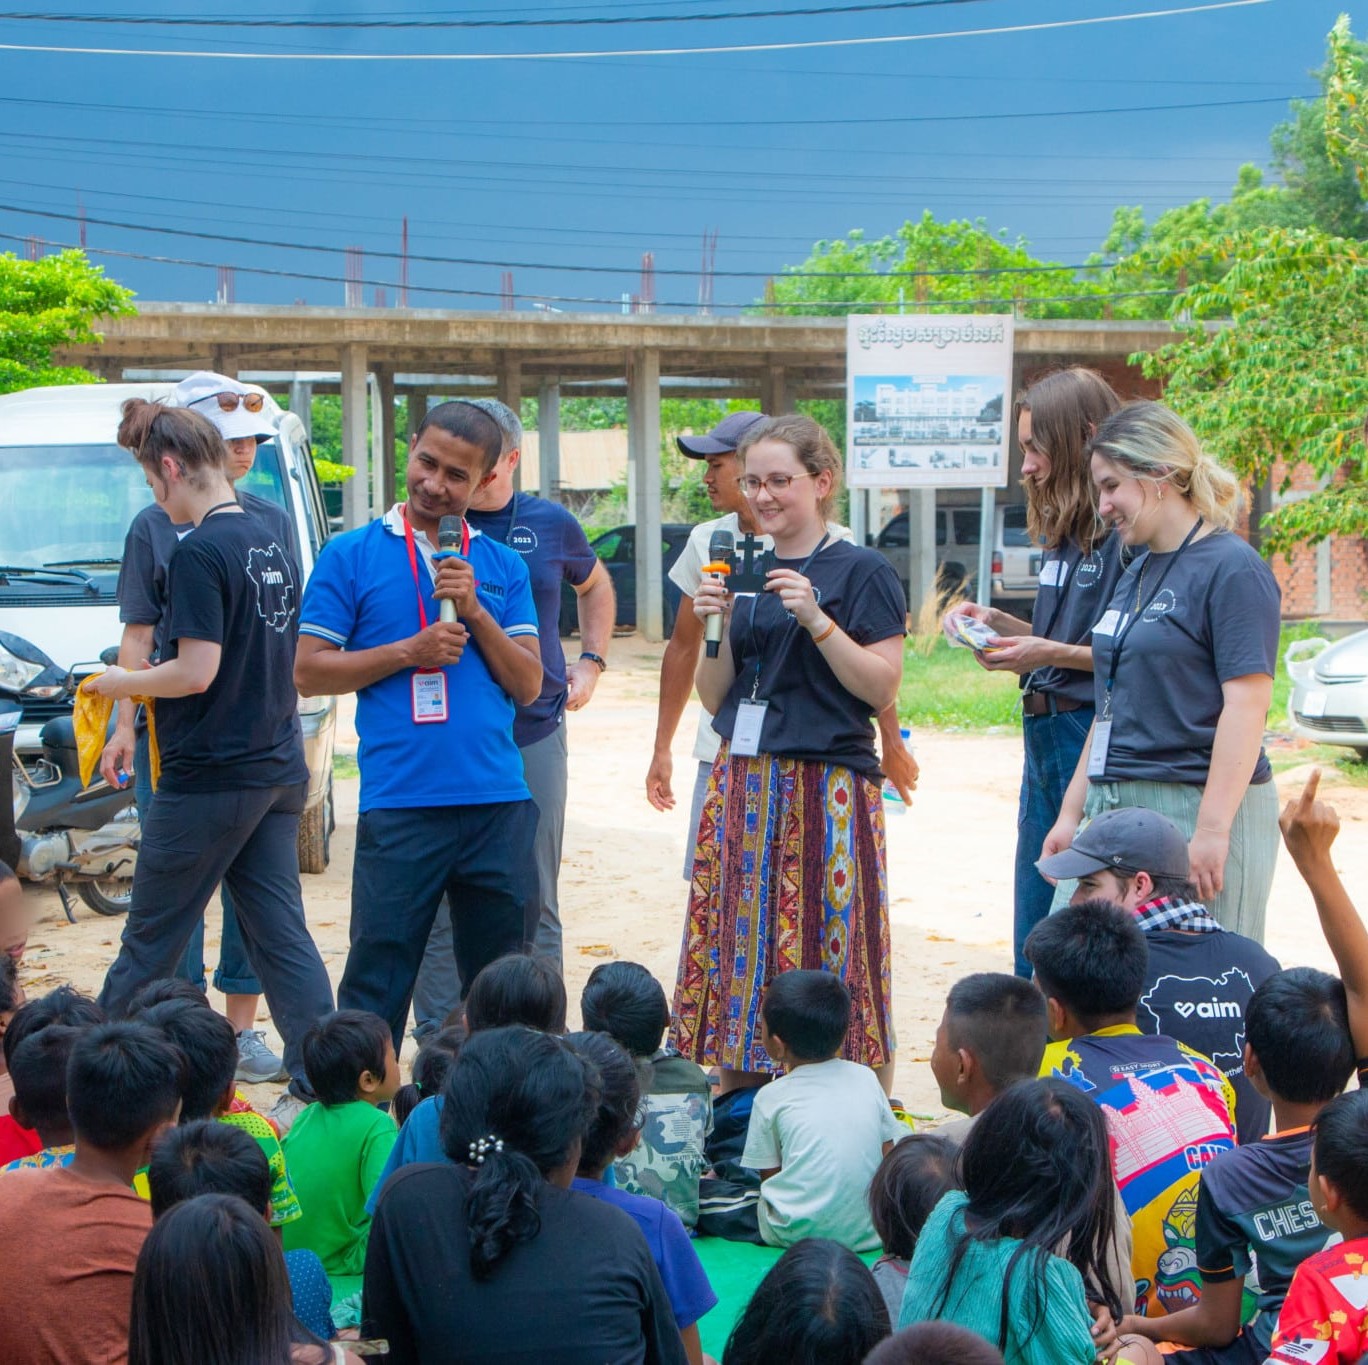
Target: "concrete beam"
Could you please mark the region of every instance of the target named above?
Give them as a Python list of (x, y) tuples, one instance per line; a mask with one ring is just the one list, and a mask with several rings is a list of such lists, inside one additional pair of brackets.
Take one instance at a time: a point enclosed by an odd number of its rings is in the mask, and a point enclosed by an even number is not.
[(343, 526), (349, 530), (365, 524), (370, 518), (368, 440), (367, 350), (363, 343), (349, 343), (343, 349), (341, 360), (342, 411), (342, 462), (355, 468), (359, 472), (343, 483)]
[(628, 426), (629, 460), (633, 473), (633, 503), (636, 557), (635, 572), (637, 629), (648, 642), (663, 639), (663, 575), (660, 453), (660, 356), (655, 350), (644, 350), (634, 356), (628, 370)]
[(545, 381), (539, 386), (538, 405), (538, 437), (539, 493), (543, 498), (555, 500), (561, 480), (560, 455), (560, 385), (553, 381)]

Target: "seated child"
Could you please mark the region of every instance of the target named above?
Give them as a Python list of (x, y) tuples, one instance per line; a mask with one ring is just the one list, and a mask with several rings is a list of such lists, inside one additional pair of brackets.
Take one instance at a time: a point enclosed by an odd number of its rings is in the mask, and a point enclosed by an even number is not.
[(949, 1322), (923, 1322), (901, 1330), (880, 1343), (866, 1359), (865, 1365), (1005, 1365), (1001, 1352), (974, 1333)]
[[(0, 955), (0, 1047), (3, 1043), (3, 1037), (14, 1014), (25, 1003), (25, 996), (18, 978), (17, 963), (8, 955)], [(6, 1112), (14, 1092), (7, 1066), (0, 1055), (0, 1113)]]
[(890, 1325), (883, 1299), (868, 1268), (851, 1251), (826, 1238), (807, 1238), (788, 1249), (765, 1275), (729, 1336), (721, 1365), (860, 1365), (876, 1345), (888, 1335)]
[(26, 1037), (14, 1051), (11, 1073), (16, 1091), (10, 1102), (10, 1113), (21, 1127), (38, 1132), (43, 1145), (38, 1152), (21, 1157), (0, 1168), (7, 1172), (23, 1169), (70, 1165), (74, 1151), (73, 1136), (67, 1106), (66, 1075), (72, 1047), (83, 1031), (72, 1026), (54, 1025)]
[(917, 1240), (929, 1214), (945, 1193), (960, 1188), (957, 1166), (959, 1143), (938, 1133), (914, 1133), (902, 1138), (882, 1160), (868, 1189), (868, 1209), (884, 1253), (872, 1268), (892, 1321), (897, 1321)]
[(1234, 1092), (1224, 1073), (1210, 1060), (1170, 1037), (1141, 1033), (1135, 1016), (1147, 974), (1148, 952), (1145, 936), (1130, 913), (1108, 902), (1091, 901), (1066, 907), (1036, 924), (1023, 948), (1046, 1004), (1051, 1044), (1046, 1048), (1041, 1074), (1067, 1080), (1104, 1108), (1112, 1138), (1114, 1175), (1132, 1226), (1131, 1272), (1135, 1283), (1135, 1312), (1152, 1317), (1191, 1306), (1197, 1299), (1193, 1230), (1202, 1167), (1219, 1153), (1235, 1147)]
[(583, 1028), (610, 1035), (633, 1056), (649, 1064), (647, 1090), (643, 1100), (644, 1121), (639, 1145), (613, 1168), (618, 1187), (662, 1200), (692, 1229), (699, 1217), (699, 1180), (707, 1166), (705, 1147), (712, 1125), (711, 1088), (706, 1074), (697, 1064), (662, 1045), (671, 1012), (662, 987), (643, 965), (627, 962), (610, 962), (595, 966), (581, 996)]
[(604, 1033), (584, 1032), (570, 1035), (568, 1042), (597, 1069), (600, 1085), (597, 1111), (583, 1140), (578, 1171), (571, 1188), (625, 1210), (641, 1228), (660, 1273), (690, 1365), (702, 1365), (703, 1359), (697, 1323), (718, 1301), (682, 1221), (663, 1202), (605, 1185), (604, 1174), (614, 1159), (630, 1151), (640, 1136), (641, 1077), (631, 1055)]
[(150, 1208), (131, 1188), (134, 1172), (145, 1164), (155, 1140), (178, 1120), (182, 1058), (157, 1030), (140, 1024), (116, 1023), (85, 1028), (74, 1042), (67, 1074), (68, 1104), (76, 1148), (71, 1165), (6, 1174), (0, 1199), (0, 1242), (22, 1257), (22, 1272), (0, 1276), (0, 1321), (3, 1325), (5, 1365), (47, 1365), (51, 1362), (126, 1362), (135, 1261), (152, 1222)]
[[(53, 1024), (83, 1027), (103, 1022), (103, 1013), (94, 1000), (67, 986), (60, 986), (44, 996), (27, 1001), (15, 1012), (0, 1043), (7, 1066), (20, 1044), (31, 1035)], [(22, 1128), (8, 1111), (0, 1119), (0, 1164), (6, 1164), (23, 1156), (38, 1153), (44, 1144), (35, 1130)]]
[(1273, 1337), (1269, 1365), (1356, 1365), (1368, 1352), (1368, 1205), (1368, 1092), (1360, 1089), (1339, 1096), (1322, 1109), (1316, 1121), (1311, 1164), (1310, 1200), (1322, 1224), (1342, 1235), (1343, 1241), (1310, 1257), (1298, 1267), (1286, 1295)]
[(768, 1245), (788, 1247), (806, 1237), (828, 1237), (855, 1251), (872, 1251), (879, 1246), (865, 1196), (881, 1158), (909, 1131), (895, 1117), (873, 1070), (838, 1057), (849, 1025), (850, 997), (841, 979), (827, 972), (794, 970), (780, 974), (769, 984), (762, 1002), (762, 1039), (769, 1056), (787, 1072), (757, 1091), (741, 1163), (761, 1174), (757, 1220), (761, 1237)]
[(452, 1024), (430, 1033), (423, 1039), (413, 1063), (410, 1082), (400, 1087), (391, 1103), (391, 1113), (396, 1125), (401, 1126), (424, 1098), (440, 1094), (442, 1084), (468, 1035), (464, 1024)]
[[(1019, 1082), (994, 1100), (971, 1131), (960, 1154), (964, 1190), (947, 1193), (934, 1208), (917, 1242), (898, 1326), (929, 1320), (952, 1321), (977, 1333), (1000, 1349), (1009, 1365), (1091, 1365), (1098, 1353), (1085, 1285), (1094, 1286), (1115, 1319), (1120, 1314), (1119, 1294), (1109, 1281), (1105, 1258), (1115, 1206), (1109, 1174), (1108, 1130), (1099, 1108), (1068, 1084), (1053, 1080)], [(1145, 1341), (1127, 1337), (1119, 1361), (1158, 1362), (1160, 1354)]]
[[(211, 1121), (198, 1120), (168, 1131), (155, 1144), (147, 1171), (153, 1220), (160, 1220), (174, 1205), (206, 1193), (235, 1195), (269, 1219), (273, 1179), (266, 1156), (259, 1145), (243, 1130)], [(326, 1340), (336, 1335), (330, 1311), (333, 1292), (320, 1260), (311, 1250), (285, 1251), (295, 1316), (305, 1328)]]
[[(1244, 1071), (1252, 1085), (1271, 1100), (1276, 1129), (1269, 1138), (1219, 1154), (1202, 1172), (1195, 1219), (1196, 1263), (1202, 1294), (1195, 1306), (1161, 1318), (1128, 1320), (1123, 1326), (1153, 1340), (1201, 1348), (1167, 1356), (1176, 1365), (1261, 1365), (1268, 1356), (1279, 1311), (1298, 1265), (1325, 1246), (1332, 1236), (1313, 1212), (1308, 1192), (1313, 1126), (1321, 1110), (1343, 1089), (1355, 1067), (1343, 987), (1337, 978), (1309, 967), (1276, 972), (1253, 992), (1245, 1018)], [(1241, 1329), (1245, 1279), (1257, 1265), (1258, 1316)]]
[(305, 1073), (317, 1100), (303, 1109), (281, 1143), (304, 1213), (283, 1229), (284, 1249), (309, 1249), (317, 1254), (340, 1297), (360, 1290), (371, 1218), (365, 1206), (385, 1167), (398, 1134), (392, 1117), (378, 1107), (394, 1097), (401, 1080), (389, 1025), (372, 1012), (340, 1009), (316, 1022), (301, 1044)]

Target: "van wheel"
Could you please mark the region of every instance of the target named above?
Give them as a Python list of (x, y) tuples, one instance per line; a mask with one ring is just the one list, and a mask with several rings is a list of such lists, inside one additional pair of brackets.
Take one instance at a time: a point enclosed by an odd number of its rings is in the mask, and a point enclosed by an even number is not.
[(330, 838), (334, 825), (332, 806), (333, 797), (331, 776), (323, 800), (305, 811), (301, 817), (298, 835), (298, 855), (299, 865), (301, 873), (320, 874), (326, 870), (330, 860)]
[(125, 914), (131, 903), (133, 881), (131, 877), (110, 876), (101, 879), (79, 882), (76, 888), (81, 899), (92, 909), (102, 916), (113, 917)]

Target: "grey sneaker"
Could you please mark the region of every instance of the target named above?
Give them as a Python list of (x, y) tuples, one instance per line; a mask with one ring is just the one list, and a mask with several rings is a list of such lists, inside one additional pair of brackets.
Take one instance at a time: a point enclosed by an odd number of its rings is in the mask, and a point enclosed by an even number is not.
[(264, 1032), (260, 1030), (250, 1029), (237, 1033), (238, 1053), (239, 1058), (235, 1073), (235, 1080), (254, 1084), (289, 1078), (280, 1058), (266, 1046)]
[(307, 1107), (306, 1102), (286, 1090), (268, 1112), (267, 1117), (276, 1127), (282, 1138), (286, 1135), (301, 1112)]

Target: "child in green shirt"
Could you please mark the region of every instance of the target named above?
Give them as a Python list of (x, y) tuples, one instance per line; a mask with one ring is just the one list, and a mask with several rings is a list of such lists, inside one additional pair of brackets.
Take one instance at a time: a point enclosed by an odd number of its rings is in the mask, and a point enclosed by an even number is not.
[(305, 1108), (282, 1140), (287, 1164), (304, 1212), (301, 1218), (283, 1228), (285, 1250), (307, 1249), (317, 1253), (339, 1299), (359, 1290), (371, 1220), (364, 1207), (386, 1164), (398, 1132), (390, 1115), (377, 1107), (393, 1098), (400, 1085), (400, 1074), (388, 1024), (370, 1011), (340, 1010), (319, 1021), (304, 1038), (302, 1048), (305, 1073), (318, 1101)]

